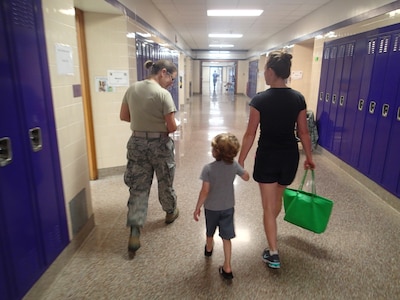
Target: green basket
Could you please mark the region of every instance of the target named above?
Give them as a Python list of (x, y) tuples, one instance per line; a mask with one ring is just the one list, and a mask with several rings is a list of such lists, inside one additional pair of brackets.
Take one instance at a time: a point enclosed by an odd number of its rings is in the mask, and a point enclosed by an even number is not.
[(309, 193), (302, 190), (307, 174), (307, 170), (306, 170), (300, 186), (298, 190), (286, 188), (283, 196), (285, 213), (284, 220), (300, 227), (316, 233), (321, 233), (325, 231), (333, 208), (333, 201), (316, 195), (314, 171), (311, 169), (312, 179), (312, 192)]

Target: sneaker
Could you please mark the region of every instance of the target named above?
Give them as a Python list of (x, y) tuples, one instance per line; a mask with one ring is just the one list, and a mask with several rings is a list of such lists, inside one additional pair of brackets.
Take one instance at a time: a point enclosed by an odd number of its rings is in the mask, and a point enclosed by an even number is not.
[(175, 208), (173, 212), (172, 213), (168, 213), (166, 214), (165, 223), (169, 224), (174, 222), (178, 217), (179, 216), (179, 212), (178, 208)]
[(267, 249), (265, 249), (262, 255), (263, 262), (264, 261), (267, 265), (269, 267), (275, 269), (279, 269), (280, 267), (280, 262), (279, 255), (277, 254), (271, 255), (269, 250)]

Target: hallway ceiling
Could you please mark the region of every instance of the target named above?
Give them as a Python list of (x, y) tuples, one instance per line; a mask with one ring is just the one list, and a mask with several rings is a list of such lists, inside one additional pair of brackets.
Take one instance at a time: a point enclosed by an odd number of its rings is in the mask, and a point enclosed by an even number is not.
[[(208, 44), (218, 44), (223, 43), (234, 44), (234, 48), (224, 48), (223, 50), (249, 50), (285, 28), (329, 2), (329, 0), (152, 0), (153, 3), (171, 24), (185, 41), (192, 50), (221, 50), (220, 48), (210, 48)], [(261, 9), (265, 11), (258, 17), (207, 17), (207, 9)], [(219, 38), (209, 38), (208, 33), (238, 33), (243, 34), (242, 38), (235, 39)]]
[[(331, 1), (329, 0), (150, 0), (153, 4), (175, 29), (191, 50), (248, 50), (253, 48), (275, 34), (319, 8)], [(265, 11), (258, 17), (207, 17), (207, 9), (261, 9)], [(74, 0), (75, 6), (85, 11), (105, 13), (118, 13), (118, 10), (104, 0)], [(232, 33), (243, 34), (243, 38), (209, 38), (208, 33)], [(210, 48), (209, 44), (233, 44), (234, 48)]]

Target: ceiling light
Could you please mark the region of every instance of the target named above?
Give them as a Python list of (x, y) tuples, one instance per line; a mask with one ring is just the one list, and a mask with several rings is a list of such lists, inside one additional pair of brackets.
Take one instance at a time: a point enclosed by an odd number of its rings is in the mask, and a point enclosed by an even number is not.
[(242, 34), (221, 34), (215, 33), (211, 33), (207, 35), (209, 36), (207, 37), (214, 38), (240, 38), (244, 35)]
[(234, 45), (232, 44), (210, 44), (209, 47), (214, 47), (223, 48), (227, 48), (234, 47)]
[(151, 34), (147, 33), (136, 32), (136, 34), (137, 34), (145, 38), (151, 37)]
[(256, 9), (248, 10), (243, 10), (238, 9), (234, 10), (207, 10), (207, 16), (260, 16), (263, 12), (263, 10), (254, 10)]

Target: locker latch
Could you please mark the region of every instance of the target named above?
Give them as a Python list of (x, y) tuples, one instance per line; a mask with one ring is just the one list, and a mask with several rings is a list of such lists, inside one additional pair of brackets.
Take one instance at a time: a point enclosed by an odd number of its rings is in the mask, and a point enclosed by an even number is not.
[(344, 96), (341, 96), (340, 99), (340, 103), (339, 101), (340, 106), (343, 106), (344, 104), (344, 98), (345, 100)]
[(335, 94), (333, 94), (332, 100), (332, 104), (336, 104), (337, 95)]
[(42, 138), (41, 131), (40, 127), (36, 127), (29, 130), (29, 134), (33, 151), (36, 152), (40, 151), (42, 148)]
[(375, 110), (376, 106), (376, 102), (375, 101), (371, 101), (369, 107), (369, 113), (373, 114)]
[(366, 102), (362, 99), (360, 99), (358, 103), (358, 110), (361, 111), (363, 110), (364, 102)]
[(398, 107), (397, 114), (397, 120), (400, 121), (400, 107)]
[(12, 162), (12, 149), (11, 142), (10, 138), (6, 137), (0, 139), (0, 167), (3, 167)]
[(325, 100), (327, 102), (329, 102), (330, 96), (330, 94), (328, 93), (326, 93)]
[(382, 107), (382, 115), (383, 117), (387, 117), (389, 110), (389, 106), (388, 104), (384, 104)]

